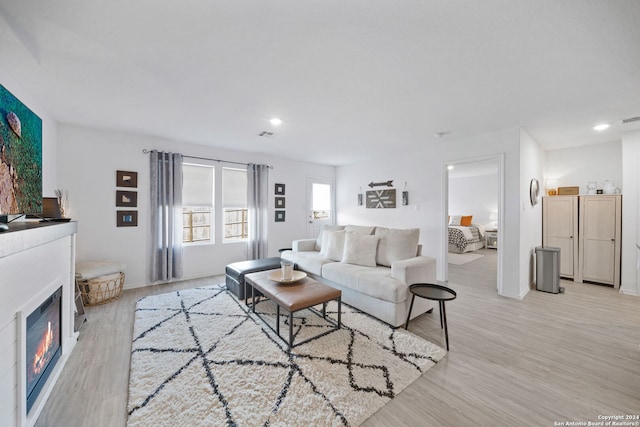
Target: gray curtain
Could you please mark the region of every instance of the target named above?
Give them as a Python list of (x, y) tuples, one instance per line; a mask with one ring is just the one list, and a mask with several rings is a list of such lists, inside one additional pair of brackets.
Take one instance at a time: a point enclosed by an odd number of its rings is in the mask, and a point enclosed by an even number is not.
[(182, 162), (183, 158), (182, 154), (161, 152), (153, 149), (150, 153), (151, 169), (150, 167), (151, 217), (152, 254), (151, 259), (151, 281), (157, 281), (169, 280), (182, 277)]
[(249, 215), (248, 250), (248, 260), (267, 258), (268, 242), (267, 238), (268, 222), (268, 172), (269, 168), (267, 165), (249, 164), (247, 168), (247, 202)]

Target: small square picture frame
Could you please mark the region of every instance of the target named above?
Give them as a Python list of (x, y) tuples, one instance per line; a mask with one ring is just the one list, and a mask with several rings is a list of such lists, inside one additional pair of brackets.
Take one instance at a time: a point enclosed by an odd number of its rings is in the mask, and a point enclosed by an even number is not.
[(286, 207), (285, 198), (286, 197), (275, 197), (275, 207), (279, 209), (282, 209)]
[(116, 187), (124, 187), (137, 188), (137, 172), (130, 171), (126, 171), (116, 170)]
[(283, 210), (276, 210), (275, 213), (275, 222), (285, 222), (285, 211)]
[(137, 207), (137, 191), (128, 191), (116, 190), (116, 207)]
[(285, 184), (277, 183), (275, 185), (274, 193), (277, 195), (285, 195)]
[(138, 225), (138, 211), (117, 211), (117, 227), (134, 227)]

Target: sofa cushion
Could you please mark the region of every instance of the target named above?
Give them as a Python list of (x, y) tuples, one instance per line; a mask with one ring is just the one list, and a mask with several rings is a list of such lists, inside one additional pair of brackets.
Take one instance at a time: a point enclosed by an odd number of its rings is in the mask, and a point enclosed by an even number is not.
[(327, 244), (326, 242), (327, 250), (324, 255), (325, 257), (334, 261), (341, 261), (343, 256), (345, 240), (345, 230), (341, 230), (337, 231), (329, 231), (328, 234)]
[(294, 262), (297, 266), (297, 269), (320, 276), (321, 274), (323, 264), (332, 263), (335, 262), (324, 257), (317, 251), (301, 251), (297, 252), (289, 251), (285, 251), (281, 253), (281, 258)]
[(377, 236), (367, 235), (351, 232), (346, 232), (345, 237), (344, 252), (342, 258), (342, 262), (352, 264), (374, 267), (376, 266), (376, 255), (379, 238)]
[(377, 227), (374, 234), (380, 238), (376, 258), (377, 264), (390, 267), (393, 262), (411, 258), (417, 256), (419, 240), (419, 228), (407, 229), (390, 229)]
[(333, 225), (324, 225), (321, 230), (316, 240), (315, 250), (320, 251), (322, 250), (323, 236), (325, 231), (331, 231), (342, 230), (346, 227), (345, 226)]
[(364, 226), (352, 225), (348, 225), (344, 227), (345, 231), (349, 232), (353, 232), (361, 234), (369, 235), (373, 235), (374, 234), (375, 226)]
[(326, 279), (351, 289), (362, 294), (385, 301), (396, 303), (406, 302), (408, 289), (408, 285), (398, 280), (391, 278), (390, 273), (390, 269), (386, 267), (368, 267), (350, 264), (340, 263), (329, 263), (322, 266), (322, 277)]

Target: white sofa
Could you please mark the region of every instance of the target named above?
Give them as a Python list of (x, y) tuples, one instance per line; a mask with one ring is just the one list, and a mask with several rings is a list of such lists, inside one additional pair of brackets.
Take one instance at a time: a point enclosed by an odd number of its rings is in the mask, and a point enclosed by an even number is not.
[[(342, 291), (342, 301), (394, 326), (402, 326), (406, 321), (411, 298), (408, 285), (416, 283), (434, 283), (436, 279), (436, 261), (433, 257), (420, 256), (419, 229), (392, 229), (376, 227), (346, 225), (348, 226), (325, 226), (317, 239), (305, 239), (293, 241), (292, 250), (282, 251), (281, 257), (296, 263), (298, 269), (305, 271), (310, 277), (319, 278), (324, 282)], [(435, 302), (416, 297), (412, 312), (412, 318), (431, 310)]]

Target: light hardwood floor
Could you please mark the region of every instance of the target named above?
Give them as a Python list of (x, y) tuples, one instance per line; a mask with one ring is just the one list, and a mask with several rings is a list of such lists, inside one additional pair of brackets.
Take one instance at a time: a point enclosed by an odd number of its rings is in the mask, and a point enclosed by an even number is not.
[[(494, 286), (472, 284), (473, 278), (483, 276), (468, 265), (450, 270), (450, 286), (458, 292), (458, 299), (447, 303), (447, 312), (451, 350), (445, 358), (363, 424), (369, 426), (553, 426), (555, 422), (580, 421), (598, 421), (598, 415), (640, 415), (640, 298), (621, 295), (612, 288), (564, 281), (565, 294), (548, 294), (533, 290), (521, 301), (498, 297)], [(130, 347), (135, 302), (142, 296), (222, 282), (222, 276), (126, 291), (118, 301), (88, 309), (88, 321), (82, 330), (79, 341), (36, 425), (68, 427), (80, 426), (125, 427)], [(444, 347), (444, 339), (436, 309), (433, 314), (424, 315), (411, 321), (409, 330)]]

